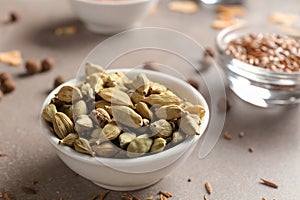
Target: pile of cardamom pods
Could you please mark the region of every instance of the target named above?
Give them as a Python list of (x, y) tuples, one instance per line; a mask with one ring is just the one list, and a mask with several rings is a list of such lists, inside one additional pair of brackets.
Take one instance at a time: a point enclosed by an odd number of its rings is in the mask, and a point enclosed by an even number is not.
[(187, 101), (180, 98), (165, 86), (156, 82), (150, 81), (144, 73), (140, 73), (131, 79), (121, 72), (108, 73), (100, 66), (90, 63), (86, 63), (84, 80), (77, 84), (62, 86), (58, 92), (48, 105), (44, 109), (42, 115), (44, 119), (48, 122), (49, 127), (60, 140), (58, 144), (70, 146), (75, 149), (75, 151), (93, 156), (117, 158), (133, 158), (148, 154), (158, 153), (174, 146), (185, 140), (188, 137), (200, 134), (200, 128), (201, 120), (205, 114), (204, 108), (200, 105), (194, 105)]

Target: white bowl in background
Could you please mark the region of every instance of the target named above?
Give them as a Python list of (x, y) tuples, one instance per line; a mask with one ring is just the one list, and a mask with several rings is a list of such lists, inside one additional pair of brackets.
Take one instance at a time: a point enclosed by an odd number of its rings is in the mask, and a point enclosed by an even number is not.
[(71, 5), (78, 18), (83, 21), (87, 28), (89, 30), (96, 33), (108, 34), (112, 34), (116, 33), (135, 27), (144, 17), (150, 13), (152, 8), (157, 4), (158, 0), (127, 0), (111, 2), (103, 2), (95, 0), (70, 0)]
[[(209, 120), (209, 108), (203, 96), (194, 88), (184, 81), (169, 75), (148, 70), (141, 70), (119, 69), (117, 70), (107, 70), (108, 73), (119, 71), (130, 74), (136, 74), (142, 72), (146, 74), (150, 80), (166, 85), (170, 90), (180, 94), (178, 94), (181, 98), (185, 98), (193, 103), (197, 103), (203, 106), (206, 110), (206, 114), (202, 120), (202, 124), (200, 125), (201, 135), (190, 137), (181, 143), (171, 148), (159, 153), (142, 157), (126, 159), (106, 158), (93, 157), (79, 153), (67, 146), (58, 145), (59, 140), (50, 130), (47, 123), (41, 118), (41, 123), (44, 135), (46, 136), (55, 149), (57, 154), (66, 165), (75, 172), (85, 178), (102, 187), (113, 190), (122, 191), (127, 191), (141, 189), (149, 186), (157, 182), (170, 173), (173, 169), (181, 164), (189, 157), (200, 138), (207, 128)], [(49, 94), (43, 104), (42, 110), (50, 101), (63, 85), (73, 85), (78, 81), (74, 79), (65, 83), (54, 90)]]

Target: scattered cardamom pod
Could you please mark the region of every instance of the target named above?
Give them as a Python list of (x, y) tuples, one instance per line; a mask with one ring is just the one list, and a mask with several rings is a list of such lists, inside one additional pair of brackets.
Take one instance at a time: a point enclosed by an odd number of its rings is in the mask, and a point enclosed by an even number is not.
[(56, 95), (56, 96), (60, 101), (68, 103), (72, 103), (72, 101), (74, 102), (78, 100), (82, 99), (82, 95), (80, 90), (76, 87), (72, 86), (67, 85), (69, 86), (63, 86)]
[(140, 127), (143, 125), (143, 121), (142, 117), (138, 114), (132, 109), (126, 106), (112, 106), (112, 113), (114, 117), (114, 118), (117, 122), (125, 125), (129, 127), (136, 128)]
[(106, 110), (102, 108), (97, 108), (97, 109), (92, 111), (91, 114), (91, 118), (102, 128), (108, 123), (111, 121), (111, 117), (110, 116)]
[(119, 140), (119, 141), (121, 148), (126, 148), (129, 143), (135, 138), (136, 138), (136, 134), (135, 133), (125, 132), (121, 134), (120, 133)]
[(74, 125), (73, 123), (67, 115), (61, 112), (57, 112), (54, 116), (52, 121), (54, 129), (55, 132), (60, 139), (61, 139), (65, 138), (68, 134), (74, 132)]
[(193, 117), (192, 118), (189, 114), (185, 114), (185, 116), (184, 114), (180, 120), (180, 126), (179, 128), (186, 134), (191, 136), (196, 135), (200, 135), (200, 128), (198, 124)]
[(160, 120), (154, 122), (150, 124), (150, 129), (153, 133), (155, 135), (158, 137), (166, 138), (170, 136), (171, 135), (173, 131), (172, 127), (170, 123), (164, 119), (160, 119)]
[(77, 119), (75, 123), (75, 131), (76, 129), (77, 133), (81, 133), (85, 131), (91, 130), (93, 127), (93, 123), (91, 119), (88, 115), (80, 115)]
[(91, 155), (91, 156), (95, 156), (95, 153), (93, 152), (91, 147), (88, 141), (89, 140), (87, 140), (83, 138), (79, 138), (75, 140), (74, 145), (75, 150), (78, 152)]
[(167, 143), (165, 139), (161, 138), (156, 138), (153, 143), (151, 147), (151, 148), (150, 152), (155, 153), (156, 153), (160, 152), (164, 150), (166, 146), (166, 142)]
[(152, 145), (153, 141), (152, 139), (146, 136), (140, 136), (138, 137), (137, 137), (129, 143), (128, 147), (127, 148), (127, 156), (130, 158), (138, 157), (148, 152), (149, 152), (150, 149)]
[(149, 108), (146, 103), (142, 102), (140, 102), (135, 105), (136, 109), (136, 111), (144, 118), (148, 118), (146, 119), (152, 120), (153, 118), (153, 114), (151, 110)]
[(112, 157), (120, 151), (120, 149), (114, 144), (110, 142), (103, 142), (105, 143), (100, 143), (102, 144), (92, 146), (92, 149), (96, 154), (97, 155), (101, 157)]
[(177, 105), (165, 105), (167, 106), (163, 106), (159, 108), (155, 111), (155, 114), (158, 118), (162, 119), (171, 120), (180, 118), (182, 113), (182, 109)]
[(81, 100), (77, 102), (73, 105), (72, 111), (73, 113), (73, 118), (76, 119), (80, 116), (82, 115), (86, 115), (88, 111), (87, 106), (84, 100)]
[(56, 106), (53, 104), (48, 104), (43, 110), (42, 115), (45, 120), (52, 123), (52, 120), (54, 116), (57, 112)]
[(72, 147), (74, 144), (75, 140), (79, 138), (78, 134), (76, 133), (69, 133), (66, 137), (59, 141), (59, 144), (61, 144)]

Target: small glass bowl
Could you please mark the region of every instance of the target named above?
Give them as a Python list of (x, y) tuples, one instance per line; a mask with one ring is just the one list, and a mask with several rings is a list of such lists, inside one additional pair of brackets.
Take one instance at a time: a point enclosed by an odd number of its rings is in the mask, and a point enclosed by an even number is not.
[(283, 35), (287, 34), (274, 26), (269, 25), (263, 26), (253, 26), (249, 24), (239, 24), (222, 30), (218, 35), (216, 41), (219, 56), (218, 59), (219, 63), (225, 72), (231, 89), (235, 94), (245, 101), (261, 107), (269, 107), (275, 105), (279, 105), (296, 104), (300, 103), (300, 72), (278, 72), (251, 65), (230, 56), (225, 53), (225, 50), (229, 42), (244, 35), (252, 33), (274, 33)]

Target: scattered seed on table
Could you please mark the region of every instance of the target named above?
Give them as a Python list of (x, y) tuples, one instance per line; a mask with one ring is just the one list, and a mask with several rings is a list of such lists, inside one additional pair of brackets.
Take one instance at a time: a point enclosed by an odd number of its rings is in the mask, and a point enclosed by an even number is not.
[(191, 179), (186, 180), (189, 182), (191, 182)]
[(104, 200), (106, 197), (110, 192), (110, 190), (104, 190), (100, 195), (99, 200)]
[(159, 194), (161, 194), (168, 198), (173, 197), (173, 194), (169, 192), (165, 191), (159, 191)]
[(248, 150), (250, 153), (254, 152), (254, 148), (253, 147), (249, 147)]
[(205, 200), (208, 200), (205, 194), (203, 199)]
[(241, 138), (244, 137), (245, 134), (242, 130), (239, 134), (240, 139)]
[(212, 190), (211, 184), (208, 182), (205, 183), (205, 188), (208, 194), (211, 194)]
[(53, 68), (54, 62), (52, 58), (46, 58), (42, 60), (41, 63), (42, 68), (42, 72), (45, 72), (51, 70)]
[(54, 81), (53, 88), (55, 88), (62, 84), (66, 81), (62, 76), (57, 76)]
[(197, 81), (192, 79), (188, 79), (187, 82), (193, 87), (198, 90), (199, 89), (199, 85)]
[(97, 196), (98, 195), (93, 195), (88, 199), (91, 200), (96, 200)]
[(232, 140), (232, 138), (231, 134), (227, 131), (226, 132), (225, 131), (223, 135), (226, 140)]
[(215, 55), (215, 54), (212, 48), (208, 47), (205, 48), (204, 56), (209, 56), (213, 58)]
[(159, 195), (160, 199), (161, 200), (167, 200), (167, 197), (166, 197), (162, 194)]
[(41, 67), (40, 63), (34, 60), (28, 60), (27, 62), (26, 60), (25, 67), (26, 69), (28, 74), (33, 75), (39, 73), (41, 71)]
[(277, 189), (279, 186), (275, 183), (265, 179), (262, 178), (259, 180), (263, 181), (261, 183), (267, 186)]
[(34, 189), (26, 186), (22, 186), (22, 191), (27, 194), (35, 194), (38, 192)]

